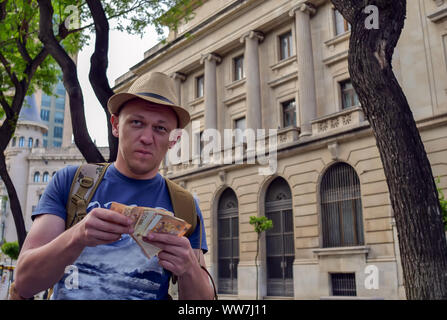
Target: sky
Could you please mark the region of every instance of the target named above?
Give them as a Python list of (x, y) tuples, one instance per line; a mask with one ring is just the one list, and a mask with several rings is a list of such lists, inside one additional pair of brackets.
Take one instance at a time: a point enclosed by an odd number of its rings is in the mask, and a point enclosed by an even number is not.
[[(115, 30), (110, 30), (109, 45), (109, 64), (107, 72), (110, 87), (114, 87), (116, 79), (128, 71), (133, 66), (143, 59), (145, 50), (146, 51), (158, 43), (158, 37), (151, 25), (145, 29), (143, 38)], [(94, 50), (94, 43), (95, 37), (92, 35), (89, 45), (84, 47), (78, 56), (78, 76), (83, 93), (85, 110), (87, 125), (89, 133), (93, 141), (96, 141), (97, 146), (108, 146), (106, 116), (90, 85), (88, 77), (90, 66), (90, 58)]]

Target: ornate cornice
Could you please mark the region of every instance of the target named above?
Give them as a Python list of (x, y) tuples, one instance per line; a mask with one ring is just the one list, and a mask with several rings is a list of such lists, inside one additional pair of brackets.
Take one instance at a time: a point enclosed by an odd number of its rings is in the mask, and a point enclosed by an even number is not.
[(180, 79), (179, 80), (183, 82), (184, 81), (186, 80), (186, 75), (182, 73), (178, 72), (175, 72), (170, 75), (174, 80)]
[(296, 11), (298, 11), (298, 10), (302, 12), (307, 13), (311, 16), (315, 15), (317, 11), (316, 6), (313, 5), (313, 4), (306, 2), (302, 2), (297, 4), (289, 11), (289, 16), (292, 17), (294, 16)]
[(220, 63), (222, 60), (222, 58), (218, 55), (214, 53), (208, 53), (206, 54), (202, 54), (200, 61), (201, 64), (203, 64), (205, 60), (207, 60), (211, 62), (214, 61), (217, 63)]
[(246, 38), (252, 39), (257, 38), (259, 42), (261, 42), (263, 41), (265, 37), (263, 33), (259, 31), (253, 30), (251, 31), (250, 31), (245, 34), (240, 38), (240, 42), (243, 43), (245, 42)]

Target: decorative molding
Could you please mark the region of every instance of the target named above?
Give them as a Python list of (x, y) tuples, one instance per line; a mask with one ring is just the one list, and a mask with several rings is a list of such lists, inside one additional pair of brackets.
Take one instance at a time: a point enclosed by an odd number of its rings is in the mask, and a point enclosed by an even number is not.
[(446, 7), (440, 8), (434, 12), (428, 15), (427, 18), (434, 23), (439, 23), (443, 21), (447, 18), (447, 5)]
[(224, 104), (225, 105), (227, 106), (235, 103), (246, 99), (246, 93), (244, 92), (239, 94), (228, 98), (222, 101)]
[(309, 3), (300, 3), (292, 8), (289, 12), (289, 16), (292, 17), (296, 14), (294, 13), (299, 10), (300, 11), (304, 13), (308, 13), (311, 16), (315, 15), (317, 11), (316, 7), (313, 4)]
[(226, 183), (226, 179), (227, 175), (225, 171), (226, 170), (221, 170), (223, 171), (219, 171), (218, 176), (219, 174), (220, 181), (224, 184)]
[(318, 118), (311, 121), (312, 127), (312, 135), (324, 134), (328, 132), (341, 129), (341, 130), (347, 127), (352, 127), (353, 125), (357, 125), (361, 124), (364, 120), (364, 115), (361, 106), (349, 108), (341, 111)]
[(282, 68), (291, 64), (295, 62), (296, 64), (297, 60), (297, 57), (295, 53), (294, 55), (286, 59), (280, 61), (270, 66), (270, 68), (274, 71), (278, 71), (278, 69)]
[(336, 36), (324, 42), (324, 44), (328, 47), (334, 46), (340, 43), (345, 41), (349, 41), (351, 33), (351, 31), (348, 31), (344, 33)]
[(313, 249), (312, 251), (318, 256), (323, 256), (342, 255), (349, 255), (362, 254), (366, 254), (369, 252), (370, 248), (367, 246), (353, 246), (351, 247), (343, 247), (327, 248), (323, 248)]
[(281, 85), (286, 82), (293, 80), (298, 79), (298, 73), (299, 72), (295, 71), (291, 73), (283, 76), (279, 78), (271, 80), (267, 82), (270, 87), (273, 88), (277, 87), (277, 86)]
[(229, 84), (225, 86), (225, 89), (229, 90), (233, 90), (238, 87), (244, 85), (246, 82), (246, 77), (243, 78), (239, 80), (234, 81)]
[(263, 41), (265, 37), (263, 33), (259, 31), (253, 30), (245, 34), (240, 38), (240, 42), (243, 43), (244, 43), (246, 38), (248, 37), (250, 39), (257, 38), (259, 43)]
[(339, 146), (337, 141), (333, 141), (335, 142), (328, 143), (327, 148), (328, 146), (328, 149), (331, 154), (331, 159), (335, 161), (337, 161), (339, 158)]
[(203, 103), (204, 103), (204, 96), (197, 98), (189, 102), (188, 105), (190, 107), (194, 107)]
[(205, 60), (207, 60), (211, 62), (215, 61), (216, 63), (216, 64), (221, 62), (222, 60), (222, 59), (218, 54), (212, 53), (208, 53), (206, 54), (202, 54), (201, 56), (200, 63), (203, 64)]
[(178, 72), (175, 72), (170, 75), (174, 80), (180, 79), (179, 80), (182, 82), (186, 80), (186, 75), (182, 73)]
[(322, 60), (323, 63), (328, 66), (332, 65), (343, 60), (347, 60), (348, 58), (348, 50), (346, 50), (344, 51), (339, 53), (331, 56)]

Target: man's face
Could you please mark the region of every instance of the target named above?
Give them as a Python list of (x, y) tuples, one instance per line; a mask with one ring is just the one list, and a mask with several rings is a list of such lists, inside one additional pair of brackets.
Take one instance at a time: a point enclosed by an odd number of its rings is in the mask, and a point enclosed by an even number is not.
[(121, 109), (119, 115), (112, 115), (111, 120), (113, 131), (113, 135), (119, 139), (118, 153), (115, 165), (120, 172), (132, 178), (141, 179), (148, 179), (154, 177), (158, 170), (160, 164), (168, 150), (174, 145), (176, 141), (169, 141), (170, 134), (177, 126), (177, 119), (174, 111), (168, 107), (160, 106), (144, 100), (135, 99), (126, 103)]

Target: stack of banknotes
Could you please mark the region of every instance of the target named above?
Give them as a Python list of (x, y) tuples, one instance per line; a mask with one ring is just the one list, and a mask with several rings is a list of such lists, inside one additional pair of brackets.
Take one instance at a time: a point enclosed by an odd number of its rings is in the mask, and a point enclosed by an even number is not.
[(174, 216), (172, 212), (166, 210), (147, 207), (128, 206), (117, 202), (112, 202), (110, 209), (131, 218), (133, 221), (134, 232), (131, 236), (141, 248), (146, 256), (150, 258), (158, 253), (161, 249), (143, 240), (143, 237), (147, 237), (148, 234), (152, 232), (157, 232), (174, 234), (180, 237), (184, 235), (192, 226), (184, 220)]

